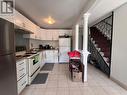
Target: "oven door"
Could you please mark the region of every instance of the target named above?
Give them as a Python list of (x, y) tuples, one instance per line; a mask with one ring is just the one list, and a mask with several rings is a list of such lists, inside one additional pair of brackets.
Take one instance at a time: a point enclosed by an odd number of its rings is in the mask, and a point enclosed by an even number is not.
[(29, 60), (29, 76), (33, 76), (33, 75), (39, 67), (39, 55), (36, 55), (30, 59)]

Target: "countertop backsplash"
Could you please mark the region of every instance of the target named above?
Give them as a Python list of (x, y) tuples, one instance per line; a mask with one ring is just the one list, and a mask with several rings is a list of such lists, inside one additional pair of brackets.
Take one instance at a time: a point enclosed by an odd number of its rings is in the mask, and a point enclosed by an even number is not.
[[(28, 49), (29, 51), (29, 39), (27, 39), (23, 38), (23, 33), (19, 33), (15, 32), (15, 48), (20, 47), (25, 47), (27, 51)], [(17, 52), (17, 49), (16, 50)]]
[(57, 41), (44, 41), (38, 40), (30, 39), (29, 43), (29, 47), (30, 49), (35, 48), (39, 48), (39, 46), (40, 44), (44, 46), (47, 45), (53, 46), (54, 48), (58, 48), (59, 44), (59, 42)]

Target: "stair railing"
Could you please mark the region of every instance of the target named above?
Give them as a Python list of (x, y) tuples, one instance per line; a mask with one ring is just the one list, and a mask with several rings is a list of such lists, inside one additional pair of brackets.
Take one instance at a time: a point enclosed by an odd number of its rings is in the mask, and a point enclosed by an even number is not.
[(112, 15), (108, 17), (98, 23), (93, 26), (97, 28), (101, 31), (99, 32), (103, 32), (101, 33), (104, 34), (105, 38), (106, 36), (108, 40), (111, 40), (112, 34), (112, 27), (113, 29), (112, 20), (113, 22), (112, 18), (113, 20), (113, 15)]

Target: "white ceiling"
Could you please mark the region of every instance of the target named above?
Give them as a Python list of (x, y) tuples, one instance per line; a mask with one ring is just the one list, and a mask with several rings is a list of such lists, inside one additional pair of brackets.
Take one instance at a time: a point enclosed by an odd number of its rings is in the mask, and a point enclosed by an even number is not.
[(94, 3), (92, 7), (91, 8), (91, 10), (90, 8), (88, 12), (92, 14), (91, 15), (89, 19), (89, 23), (91, 24), (95, 22), (97, 20), (105, 15), (106, 15), (115, 9), (119, 7), (123, 4), (127, 2), (127, 0), (96, 0), (95, 5)]
[[(16, 3), (16, 9), (17, 9), (30, 19), (33, 21), (38, 25), (43, 28), (72, 28), (72, 27), (77, 20), (82, 11), (82, 10), (87, 4), (90, 0), (17, 0), (15, 1)], [(43, 19), (49, 17), (47, 16), (52, 16), (56, 21), (56, 23), (52, 25), (49, 25), (44, 22), (43, 23)]]

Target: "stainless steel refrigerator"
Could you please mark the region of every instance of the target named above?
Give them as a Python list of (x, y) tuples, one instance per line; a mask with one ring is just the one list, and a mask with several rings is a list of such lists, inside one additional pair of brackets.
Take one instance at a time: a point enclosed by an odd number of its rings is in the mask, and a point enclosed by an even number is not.
[(0, 95), (17, 95), (17, 87), (16, 72), (16, 66), (15, 55), (14, 40), (14, 24), (11, 23), (1, 18), (0, 19)]
[(69, 57), (67, 53), (71, 51), (71, 38), (70, 37), (68, 38), (63, 37), (59, 37), (59, 63), (65, 63), (69, 62)]

